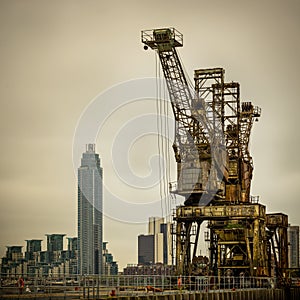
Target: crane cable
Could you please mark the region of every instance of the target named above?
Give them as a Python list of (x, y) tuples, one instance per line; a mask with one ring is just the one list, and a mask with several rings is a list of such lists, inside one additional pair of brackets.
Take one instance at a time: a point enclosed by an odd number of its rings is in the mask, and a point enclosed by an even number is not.
[[(168, 92), (166, 82), (161, 76), (160, 64), (157, 53), (155, 56), (156, 66), (156, 106), (157, 122), (158, 138), (159, 168), (159, 179), (162, 178), (162, 182), (159, 182), (160, 188), (161, 207), (162, 213), (162, 217), (166, 216), (167, 232), (167, 242), (168, 256), (172, 257), (172, 263), (174, 258), (173, 247), (174, 244), (171, 226), (173, 226), (172, 217), (172, 204), (176, 207), (176, 197), (170, 193), (169, 188), (169, 184), (171, 181), (171, 170), (169, 144), (170, 139), (170, 135), (168, 123), (169, 113), (169, 109)], [(163, 169), (160, 158), (162, 157), (166, 163)], [(165, 208), (165, 214), (163, 213)]]
[(167, 163), (166, 170), (166, 180), (165, 187), (166, 191), (167, 211), (166, 217), (167, 219), (167, 224), (170, 220), (171, 214), (171, 199), (170, 195), (169, 184), (171, 181), (171, 172), (170, 165), (171, 167), (170, 160), (170, 153), (169, 148), (170, 150), (169, 143), (170, 139), (169, 124), (168, 119), (169, 121), (169, 104), (167, 100), (167, 89), (165, 79), (163, 82), (163, 87), (164, 95), (163, 100), (164, 98), (164, 110), (163, 114), (165, 121), (165, 150)]
[[(167, 182), (165, 182), (166, 194), (165, 201), (166, 199), (167, 205), (166, 219), (167, 227), (167, 242), (168, 256), (171, 257), (171, 265), (173, 260), (173, 239), (174, 235), (170, 234), (172, 233), (173, 220), (172, 219), (172, 200), (174, 200), (176, 208), (176, 200), (172, 196), (169, 189), (169, 184), (171, 181), (171, 172), (170, 149), (170, 137), (171, 139), (169, 128), (169, 111), (170, 103), (168, 97), (168, 91), (167, 87), (166, 80), (163, 80), (163, 89), (164, 93), (163, 97), (164, 109), (163, 114), (165, 121), (165, 151), (167, 163), (166, 170), (166, 178)], [(176, 128), (174, 134), (174, 139), (176, 134)]]
[[(166, 96), (167, 94), (165, 81), (161, 82), (161, 71), (158, 58), (157, 60), (157, 55), (155, 55), (156, 59), (156, 109), (157, 119), (158, 141), (159, 165), (159, 178), (163, 180), (160, 181), (160, 195), (161, 203), (162, 217), (166, 216), (167, 222), (170, 215), (171, 209), (169, 193), (169, 189), (168, 188), (170, 180), (170, 159), (168, 143), (169, 139), (168, 116), (169, 113), (167, 100)], [(165, 163), (161, 164), (161, 157)]]
[(159, 79), (159, 64), (156, 53), (155, 54), (155, 62), (156, 90), (156, 122), (158, 135), (157, 136), (158, 155), (159, 159), (158, 169), (159, 187), (160, 200), (161, 208), (161, 212), (162, 218), (164, 215), (164, 210), (162, 198), (162, 191), (161, 178), (162, 174), (161, 172), (162, 168), (161, 163), (161, 148), (160, 143), (161, 145), (160, 138), (160, 113), (159, 104), (160, 98), (159, 100), (160, 93), (159, 86), (160, 88)]
[(168, 193), (167, 189), (168, 185), (168, 171), (167, 150), (168, 146), (167, 148), (166, 138), (168, 138), (166, 134), (167, 134), (166, 129), (167, 131), (166, 110), (166, 102), (163, 96), (164, 90), (163, 91), (164, 86), (162, 85), (161, 78), (161, 70), (159, 67), (159, 81), (160, 87), (159, 89), (160, 93), (159, 98), (160, 108), (160, 112), (159, 117), (160, 115), (161, 132), (160, 136), (161, 142), (161, 149), (163, 161), (162, 180), (163, 183), (162, 186), (163, 195), (162, 195), (165, 208), (165, 217), (169, 216), (168, 215), (169, 210), (167, 198), (168, 198)]

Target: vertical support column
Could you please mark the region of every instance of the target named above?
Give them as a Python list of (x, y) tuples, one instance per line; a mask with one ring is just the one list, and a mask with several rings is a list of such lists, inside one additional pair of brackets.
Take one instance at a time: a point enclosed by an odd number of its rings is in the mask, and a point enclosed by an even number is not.
[(183, 253), (184, 269), (185, 272), (183, 273), (190, 275), (191, 259), (191, 234), (192, 222), (187, 222), (189, 223), (185, 223), (185, 235), (186, 233), (185, 240), (184, 249)]
[[(221, 266), (221, 245), (219, 244), (218, 244), (217, 248), (218, 246), (218, 252), (217, 250), (218, 255), (216, 256), (218, 256), (217, 261), (218, 259), (218, 266)], [(221, 271), (219, 267), (218, 269), (218, 276), (220, 279), (221, 275)]]
[(266, 235), (266, 223), (265, 219), (260, 221), (260, 227), (261, 241), (260, 246), (261, 244), (261, 265), (263, 269), (262, 270), (262, 275), (270, 276), (271, 275), (269, 271), (268, 264), (268, 243)]
[(287, 226), (284, 226), (284, 223), (279, 229), (279, 234), (281, 250), (280, 256), (281, 266), (282, 269), (288, 268), (288, 249), (287, 232)]
[(214, 273), (215, 276), (216, 274), (219, 263), (218, 262), (218, 257), (220, 257), (218, 254), (218, 249), (217, 247), (218, 239), (213, 228), (210, 228), (210, 246), (209, 244), (210, 250), (210, 266)]
[(251, 250), (250, 243), (250, 237), (247, 229), (246, 231), (246, 241), (247, 253), (249, 261), (250, 267), (250, 274), (252, 278), (253, 275), (253, 263)]
[(182, 255), (182, 240), (181, 242), (182, 236), (182, 222), (177, 220), (176, 229), (176, 258), (177, 274), (179, 275), (183, 274), (183, 270)]
[(253, 223), (253, 276), (257, 276), (259, 264), (260, 248), (259, 241), (260, 243), (259, 234), (259, 230), (260, 232), (259, 225), (259, 219), (255, 219)]

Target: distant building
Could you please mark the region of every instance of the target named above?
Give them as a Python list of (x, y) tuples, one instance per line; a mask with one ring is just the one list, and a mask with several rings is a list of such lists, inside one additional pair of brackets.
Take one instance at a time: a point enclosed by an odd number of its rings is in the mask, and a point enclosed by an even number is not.
[(155, 263), (154, 244), (154, 235), (139, 235), (138, 238), (138, 264), (148, 265), (151, 264)]
[(52, 234), (47, 236), (47, 250), (42, 252), (41, 245), (42, 240), (26, 240), (26, 251), (24, 256), (22, 252), (22, 246), (11, 246), (7, 247), (7, 251), (5, 257), (2, 258), (1, 271), (2, 276), (55, 276), (60, 278), (64, 276), (74, 275), (78, 274), (77, 267), (77, 238), (68, 238), (68, 250), (63, 250), (63, 242), (64, 234)]
[(40, 239), (34, 239), (32, 240), (26, 240), (27, 246), (26, 244), (26, 249), (25, 256), (26, 260), (31, 260), (35, 259), (34, 254), (40, 252), (41, 250), (41, 244), (42, 240)]
[(289, 223), (287, 234), (288, 232), (288, 252), (289, 264), (289, 268), (299, 268), (299, 226), (291, 226)]
[(172, 265), (172, 242), (170, 226), (172, 226), (168, 223), (164, 223), (164, 218), (150, 217), (148, 225), (148, 235), (138, 235), (138, 264), (145, 264), (147, 265), (161, 263), (167, 265)]
[(78, 270), (79, 274), (102, 274), (102, 248), (103, 236), (102, 229), (103, 225), (102, 206), (103, 201), (102, 196), (103, 192), (102, 189), (103, 171), (100, 165), (100, 160), (99, 156), (95, 151), (95, 144), (89, 144), (85, 146), (87, 151), (82, 154), (81, 165), (78, 169)]
[(47, 240), (47, 261), (45, 262), (50, 263), (55, 262), (60, 260), (64, 257), (62, 257), (63, 245), (63, 241), (65, 234), (46, 234)]
[(76, 237), (69, 237), (67, 238), (68, 242), (68, 258), (72, 258), (73, 259), (77, 258), (78, 246), (78, 238)]
[(177, 273), (174, 272), (176, 271), (175, 266), (171, 265), (166, 265), (159, 263), (155, 264), (147, 265), (140, 265), (128, 264), (123, 270), (123, 275), (164, 275), (173, 276)]
[(21, 269), (17, 267), (21, 264), (22, 264), (23, 259), (22, 246), (7, 246), (6, 256), (2, 258), (1, 269), (1, 271), (0, 269), (1, 274), (15, 274), (20, 271), (22, 272), (24, 270), (19, 270)]
[(6, 256), (8, 260), (15, 262), (17, 262), (23, 259), (23, 255), (22, 250), (23, 246), (7, 246)]
[(109, 252), (107, 248), (107, 242), (103, 242), (103, 275), (118, 275), (118, 265), (116, 261), (114, 261), (113, 255), (110, 253)]
[(153, 235), (156, 234), (161, 233), (161, 225), (164, 224), (164, 218), (158, 217), (150, 217), (148, 223), (148, 233), (149, 235)]
[(173, 245), (171, 228), (172, 224), (170, 223), (164, 223), (160, 225), (160, 231), (163, 235), (163, 263), (167, 265), (172, 265), (173, 261), (172, 262), (173, 254)]
[(32, 240), (26, 240), (26, 243), (25, 262), (26, 267), (24, 268), (24, 272), (31, 276), (37, 275), (35, 274), (38, 273), (37, 269), (39, 268), (38, 266), (40, 263), (41, 244), (42, 240), (38, 239), (34, 239)]
[(65, 234), (46, 234), (47, 240), (47, 251), (51, 252), (56, 251), (62, 251), (63, 249), (63, 241)]
[(67, 238), (68, 242), (67, 258), (68, 262), (68, 270), (69, 274), (78, 274), (78, 238), (76, 237), (69, 237)]

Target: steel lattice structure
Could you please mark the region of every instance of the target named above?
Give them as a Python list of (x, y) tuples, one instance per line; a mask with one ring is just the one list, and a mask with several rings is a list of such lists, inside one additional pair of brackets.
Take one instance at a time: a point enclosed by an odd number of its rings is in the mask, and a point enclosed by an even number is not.
[[(173, 28), (165, 28), (142, 31), (142, 40), (145, 50), (149, 47), (157, 52), (167, 85), (176, 123), (176, 134), (173, 147), (177, 166), (177, 188), (171, 192), (185, 196), (184, 205), (177, 207), (174, 217), (175, 225), (174, 233), (176, 237), (176, 265), (178, 274), (191, 275), (197, 275), (197, 252), (199, 240), (200, 227), (204, 220), (208, 222), (209, 233), (210, 266), (215, 275), (233, 275), (248, 274), (252, 276), (271, 275), (271, 251), (275, 255), (277, 271), (287, 266), (286, 221), (278, 228), (270, 225), (272, 217), (266, 215), (265, 206), (257, 203), (256, 199), (250, 196), (250, 192), (253, 168), (253, 164), (249, 149), (249, 142), (253, 123), (261, 114), (261, 110), (250, 102), (240, 102), (240, 86), (238, 82), (226, 83), (224, 77), (225, 71), (221, 68), (199, 69), (194, 72), (195, 87), (190, 88), (177, 53), (176, 48), (183, 46), (183, 35)], [(278, 251), (281, 246), (285, 249)]]

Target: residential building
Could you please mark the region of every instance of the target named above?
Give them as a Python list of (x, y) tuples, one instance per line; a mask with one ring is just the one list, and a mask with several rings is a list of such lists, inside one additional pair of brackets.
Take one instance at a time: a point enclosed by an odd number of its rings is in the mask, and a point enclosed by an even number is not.
[(47, 240), (47, 258), (46, 262), (49, 263), (57, 262), (58, 261), (64, 258), (61, 256), (63, 255), (62, 250), (63, 252), (63, 241), (65, 234), (46, 234)]
[(69, 274), (78, 274), (78, 238), (76, 237), (68, 237), (67, 239), (68, 241), (68, 245), (67, 256), (68, 266), (65, 268), (68, 270)]
[(17, 262), (23, 259), (23, 255), (22, 250), (23, 246), (7, 246), (6, 256), (8, 260), (15, 262)]
[(118, 275), (118, 265), (116, 261), (114, 261), (113, 255), (108, 251), (107, 244), (108, 244), (107, 242), (103, 242), (103, 275)]

